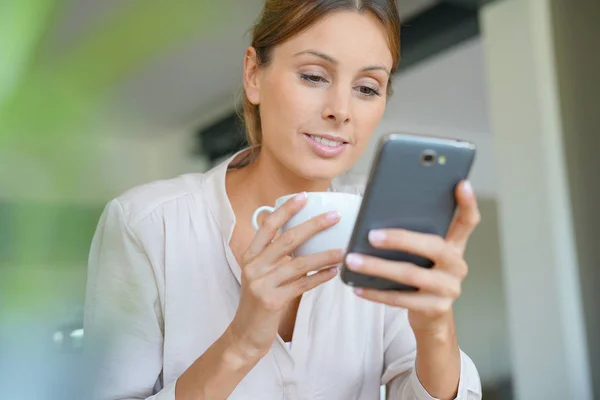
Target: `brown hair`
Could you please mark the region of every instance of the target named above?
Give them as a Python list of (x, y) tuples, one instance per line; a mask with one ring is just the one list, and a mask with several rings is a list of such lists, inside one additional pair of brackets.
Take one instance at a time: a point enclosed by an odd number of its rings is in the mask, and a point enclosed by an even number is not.
[[(274, 47), (313, 25), (329, 13), (336, 11), (349, 10), (362, 13), (369, 12), (381, 21), (387, 31), (389, 44), (393, 59), (392, 74), (396, 71), (400, 56), (400, 20), (395, 0), (266, 0), (264, 8), (258, 21), (252, 31), (252, 40), (251, 44), (257, 52), (257, 61), (261, 66), (270, 63), (271, 54)], [(243, 110), (247, 139), (250, 145), (259, 145), (262, 141), (262, 133), (259, 106), (252, 104), (244, 95), (243, 102)], [(390, 94), (391, 85), (388, 85), (388, 94)]]

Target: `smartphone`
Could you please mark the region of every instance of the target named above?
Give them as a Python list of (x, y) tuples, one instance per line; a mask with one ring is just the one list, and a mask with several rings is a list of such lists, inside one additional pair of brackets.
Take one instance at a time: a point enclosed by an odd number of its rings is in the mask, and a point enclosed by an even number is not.
[[(367, 184), (357, 219), (347, 249), (347, 253), (358, 253), (395, 261), (409, 262), (424, 268), (430, 268), (434, 265), (431, 260), (405, 252), (377, 249), (371, 246), (368, 240), (368, 233), (373, 229), (398, 228), (445, 237), (456, 212), (455, 190), (458, 183), (468, 177), (475, 156), (476, 148), (472, 143), (460, 140), (398, 133), (392, 133), (384, 136), (379, 144), (378, 150), (371, 168)], [(352, 271), (343, 262), (340, 274), (342, 281), (349, 286), (387, 290), (415, 291), (417, 288), (377, 277), (370, 276)]]

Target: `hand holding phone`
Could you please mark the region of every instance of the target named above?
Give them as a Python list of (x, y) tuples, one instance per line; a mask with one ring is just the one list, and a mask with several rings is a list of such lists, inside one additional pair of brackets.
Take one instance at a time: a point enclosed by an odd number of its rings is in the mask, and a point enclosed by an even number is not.
[[(373, 164), (363, 200), (347, 251), (366, 263), (373, 259), (387, 260), (388, 278), (367, 273), (368, 266), (361, 271), (351, 267), (352, 257), (348, 257), (342, 266), (341, 279), (348, 285), (368, 289), (413, 291), (424, 288), (425, 283), (416, 286), (423, 274), (414, 271), (415, 266), (428, 269), (434, 265), (434, 249), (447, 250), (445, 238), (455, 215), (457, 203), (455, 193), (458, 184), (467, 178), (475, 155), (475, 145), (464, 141), (403, 134), (389, 134), (383, 138)], [(457, 254), (459, 260), (453, 260), (452, 265), (463, 263), (462, 254)], [(403, 266), (405, 279), (388, 279), (402, 273)], [(378, 242), (378, 237), (387, 232), (386, 237)], [(425, 244), (427, 249), (419, 248)]]

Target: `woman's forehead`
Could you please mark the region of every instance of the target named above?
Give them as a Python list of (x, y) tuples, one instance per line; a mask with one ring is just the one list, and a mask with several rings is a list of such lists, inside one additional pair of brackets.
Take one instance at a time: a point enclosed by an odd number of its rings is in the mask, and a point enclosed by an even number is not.
[(341, 62), (363, 61), (370, 64), (376, 62), (385, 65), (391, 69), (393, 61), (389, 45), (389, 40), (384, 26), (376, 17), (369, 13), (362, 13), (346, 11), (332, 13), (322, 18), (310, 27), (294, 36), (287, 41), (277, 46), (276, 51), (282, 57), (297, 57), (315, 52), (325, 54)]

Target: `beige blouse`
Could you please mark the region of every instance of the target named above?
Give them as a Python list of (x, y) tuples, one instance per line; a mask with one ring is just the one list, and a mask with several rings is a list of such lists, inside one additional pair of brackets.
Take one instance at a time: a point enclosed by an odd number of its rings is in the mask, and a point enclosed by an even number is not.
[[(228, 245), (235, 225), (235, 216), (225, 191), (225, 175), (228, 168), (238, 166), (246, 153), (242, 151), (206, 173), (187, 174), (170, 180), (158, 181), (132, 189), (108, 204), (99, 222), (90, 253), (84, 328), (86, 337), (86, 350), (92, 361), (95, 399), (139, 399), (174, 400), (176, 379), (220, 337), (234, 316), (239, 301), (241, 269)], [(390, 383), (388, 399), (432, 400), (414, 373), (415, 339), (407, 319), (407, 310), (374, 303), (358, 298), (338, 277), (302, 296), (293, 335), (293, 343), (288, 347), (278, 336), (270, 351), (241, 382), (229, 398), (233, 400), (317, 399), (332, 400), (374, 400), (380, 397), (380, 385)], [(482, 398), (478, 373), (472, 361), (462, 352), (458, 399), (473, 400)], [(360, 193), (362, 187), (336, 178), (330, 190)]]

